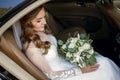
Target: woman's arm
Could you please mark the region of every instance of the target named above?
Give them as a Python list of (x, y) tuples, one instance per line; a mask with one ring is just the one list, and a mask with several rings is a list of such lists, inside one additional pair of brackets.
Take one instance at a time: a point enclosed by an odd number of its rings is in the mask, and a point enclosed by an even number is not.
[(51, 72), (51, 70), (49, 66), (44, 58), (44, 54), (43, 56), (42, 53), (41, 49), (40, 49), (33, 47), (29, 47), (26, 52), (26, 54), (29, 60), (38, 68), (44, 72), (50, 74)]
[(52, 79), (59, 78), (63, 78), (74, 75), (81, 73), (83, 73), (93, 71), (93, 69), (96, 69), (96, 66), (88, 67), (82, 69), (78, 68), (72, 68), (67, 70), (59, 71), (52, 71), (50, 67), (44, 57), (45, 56), (41, 54), (45, 51), (42, 49), (36, 48), (33, 44), (31, 45), (30, 43), (30, 45), (26, 51), (26, 54), (29, 59), (34, 65), (45, 73), (48, 77)]
[(78, 74), (80, 72), (81, 74), (80, 68), (72, 68), (67, 70), (59, 71), (52, 71), (50, 67), (44, 57), (44, 55), (42, 55), (42, 51), (43, 53), (42, 49), (37, 48), (32, 44), (34, 43), (30, 44), (30, 45), (26, 51), (26, 54), (28, 58), (35, 66), (41, 70), (46, 74), (47, 74), (48, 77), (52, 79), (59, 78), (67, 77), (73, 75)]
[(78, 74), (79, 71), (80, 73), (80, 68), (72, 68), (68, 70), (58, 71), (52, 71), (50, 67), (44, 57), (44, 55), (42, 55), (42, 54), (41, 51), (42, 53), (41, 49), (40, 49), (33, 47), (29, 47), (26, 52), (26, 54), (29, 60), (38, 68), (48, 75), (49, 78), (53, 79), (58, 78), (62, 78), (77, 74)]

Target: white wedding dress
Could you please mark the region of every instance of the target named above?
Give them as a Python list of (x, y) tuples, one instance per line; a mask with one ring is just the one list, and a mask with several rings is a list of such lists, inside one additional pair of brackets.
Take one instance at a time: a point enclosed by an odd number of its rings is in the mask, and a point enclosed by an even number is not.
[[(120, 68), (111, 60), (105, 57), (104, 57), (101, 55), (96, 56), (97, 62), (100, 65), (98, 69), (95, 71), (87, 73), (81, 73), (77, 66), (74, 64), (72, 64), (68, 62), (64, 59), (61, 57), (59, 55), (57, 51), (57, 45), (56, 40), (52, 35), (40, 34), (41, 39), (44, 41), (48, 41), (52, 44), (51, 45), (50, 49), (49, 49), (47, 54), (45, 55), (45, 59), (53, 72), (55, 71), (69, 71), (67, 72), (66, 73), (67, 74), (63, 74), (60, 76), (52, 76), (52, 77), (47, 75), (47, 73), (43, 72), (49, 77), (47, 78), (51, 78), (51, 80), (120, 80)], [(79, 70), (77, 73), (77, 74), (72, 73), (72, 72), (70, 73), (70, 70), (76, 70), (74, 69)], [(27, 53), (27, 55), (29, 59), (29, 55)], [(71, 75), (68, 76), (68, 74), (71, 74)], [(31, 45), (33, 46), (32, 42)], [(34, 50), (33, 48), (32, 52)], [(66, 72), (62, 72), (64, 73)], [(65, 77), (62, 77), (63, 76)]]

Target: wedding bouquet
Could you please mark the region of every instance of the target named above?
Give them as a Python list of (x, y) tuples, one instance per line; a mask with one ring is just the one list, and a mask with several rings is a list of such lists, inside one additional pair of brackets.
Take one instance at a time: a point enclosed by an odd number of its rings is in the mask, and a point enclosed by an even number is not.
[(97, 55), (97, 52), (95, 52), (91, 44), (93, 41), (93, 40), (89, 38), (90, 37), (85, 34), (78, 34), (74, 37), (69, 37), (65, 43), (61, 40), (58, 40), (58, 47), (59, 51), (63, 53), (64, 55), (65, 53), (65, 58), (72, 63), (76, 63), (78, 66), (82, 68), (87, 66), (92, 65), (96, 63), (96, 60), (95, 55)]

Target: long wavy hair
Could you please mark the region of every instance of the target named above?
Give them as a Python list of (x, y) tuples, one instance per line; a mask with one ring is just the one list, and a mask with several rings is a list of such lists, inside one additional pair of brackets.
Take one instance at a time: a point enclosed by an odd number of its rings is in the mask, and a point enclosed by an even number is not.
[[(41, 6), (37, 8), (32, 11), (26, 15), (20, 20), (21, 22), (22, 30), (23, 32), (22, 33), (21, 40), (23, 44), (23, 51), (27, 50), (28, 47), (31, 41), (32, 42), (34, 43), (36, 47), (40, 48), (44, 48), (45, 50), (46, 51), (42, 54), (47, 54), (48, 50), (50, 46), (50, 42), (48, 41), (43, 41), (45, 42), (41, 41), (41, 40), (38, 34), (37, 35), (33, 29), (33, 26), (31, 22), (37, 15), (39, 12), (43, 7), (44, 6)], [(45, 33), (47, 34), (51, 34), (52, 32), (47, 23), (45, 26)]]

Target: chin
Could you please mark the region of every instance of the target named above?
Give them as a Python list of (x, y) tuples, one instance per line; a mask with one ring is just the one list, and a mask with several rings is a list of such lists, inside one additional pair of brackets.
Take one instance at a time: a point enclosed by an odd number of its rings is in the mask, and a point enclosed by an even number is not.
[(44, 29), (38, 31), (43, 32), (46, 30)]

